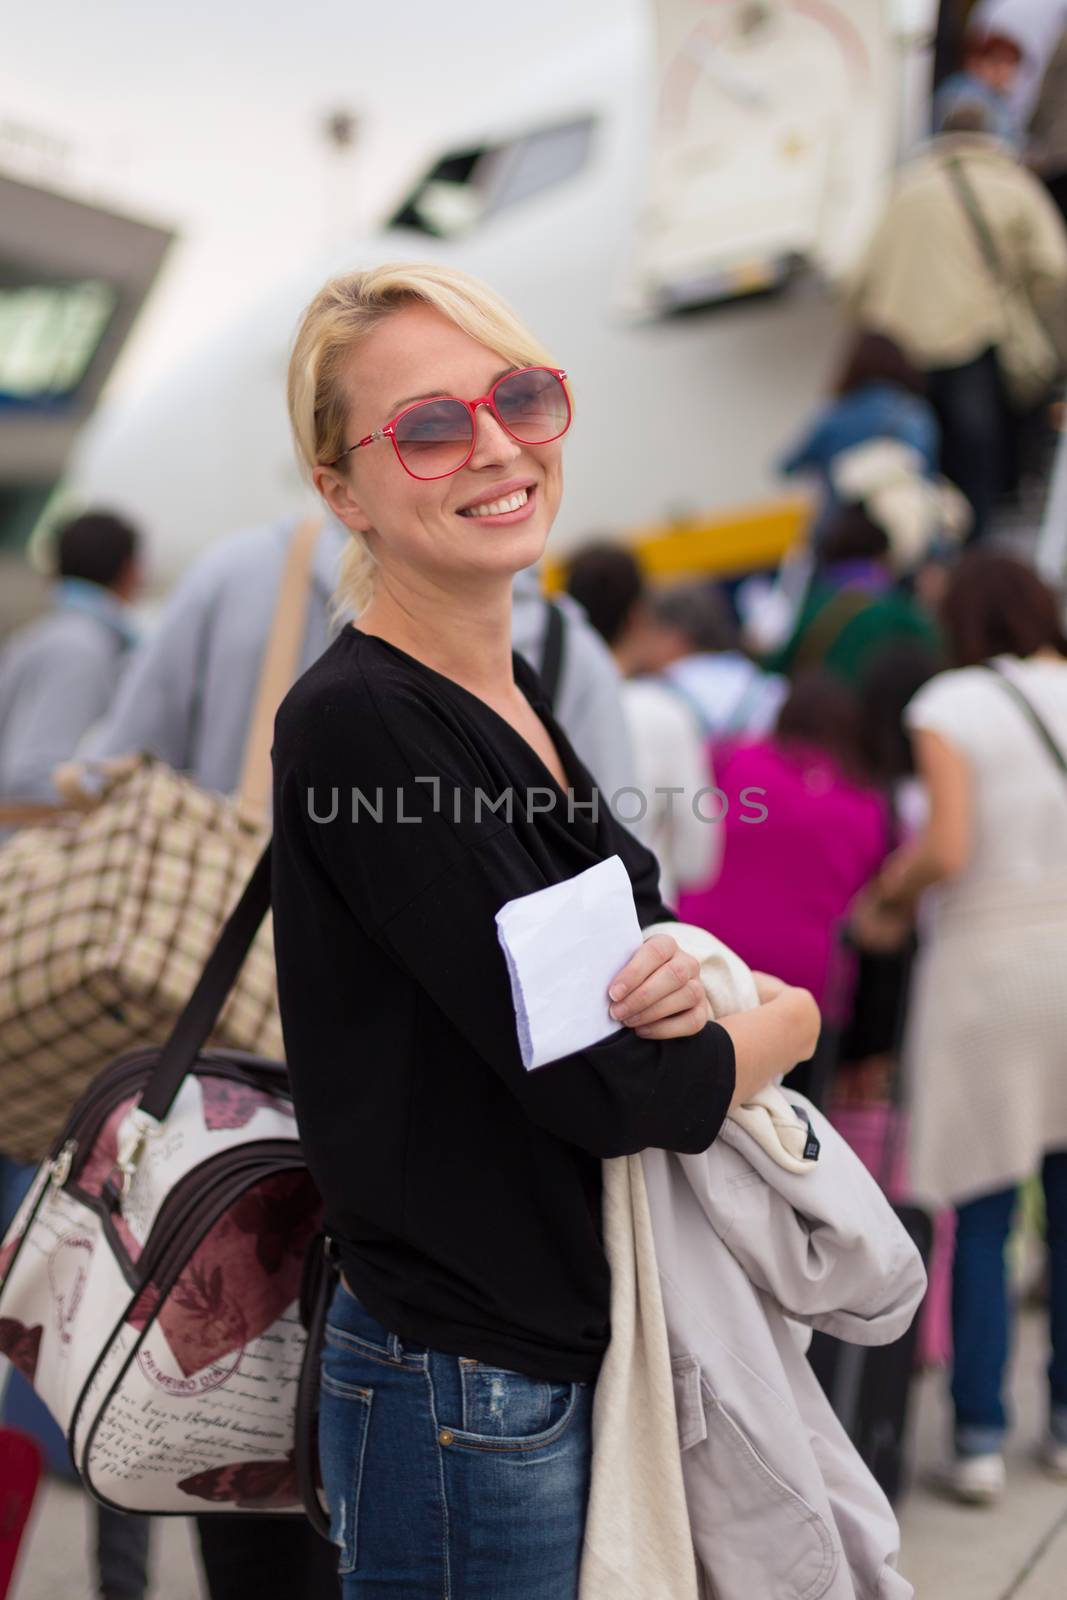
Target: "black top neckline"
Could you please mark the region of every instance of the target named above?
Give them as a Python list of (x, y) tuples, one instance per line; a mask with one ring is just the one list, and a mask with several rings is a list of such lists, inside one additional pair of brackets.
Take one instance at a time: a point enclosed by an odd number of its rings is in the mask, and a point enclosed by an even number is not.
[[(353, 621), (346, 625), (357, 640), (382, 646), (405, 664), (427, 674), (433, 679), (489, 715), (523, 750), (544, 776), (556, 795), (566, 800), (568, 792), (562, 788), (538, 752), (520, 732), (487, 702), (458, 682), (381, 636), (364, 632)], [(582, 793), (582, 784), (576, 781), (576, 766), (571, 747), (554, 717), (541, 689), (540, 681), (522, 655), (513, 650), (512, 658), (515, 681), (531, 708), (541, 721), (553, 742), (570, 787), (570, 794)]]

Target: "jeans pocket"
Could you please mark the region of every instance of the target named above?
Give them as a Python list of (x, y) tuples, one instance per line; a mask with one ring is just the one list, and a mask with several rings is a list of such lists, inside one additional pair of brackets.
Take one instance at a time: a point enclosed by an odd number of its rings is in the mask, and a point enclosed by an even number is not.
[(365, 1451), (373, 1400), (373, 1390), (344, 1380), (332, 1374), (324, 1367), (321, 1378), (319, 1433), (320, 1456), (326, 1500), (330, 1510), (330, 1537), (339, 1550), (339, 1573), (345, 1575), (354, 1572), (357, 1566), (359, 1509)]
[(536, 1379), (505, 1369), (496, 1368), (462, 1357), (459, 1362), (462, 1414), (460, 1427), (449, 1430), (456, 1444), (488, 1449), (535, 1448), (556, 1440), (569, 1424), (584, 1386), (572, 1383), (559, 1384)]
[(376, 1319), (372, 1318), (341, 1277), (337, 1284), (327, 1315), (325, 1334), (327, 1345), (352, 1349), (355, 1353), (372, 1355), (383, 1361), (391, 1361), (388, 1332)]

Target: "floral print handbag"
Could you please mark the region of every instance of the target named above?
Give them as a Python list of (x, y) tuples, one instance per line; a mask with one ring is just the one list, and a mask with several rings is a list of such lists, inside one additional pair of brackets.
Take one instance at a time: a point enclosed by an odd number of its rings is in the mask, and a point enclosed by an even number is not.
[(71, 1114), (0, 1248), (0, 1350), (26, 1376), (66, 1433), (74, 1466), (95, 1498), (122, 1511), (161, 1514), (306, 1511), (322, 1532), (326, 1526), (317, 1494), (314, 1445), (318, 1347), (330, 1285), (322, 1232), (322, 1204), (303, 1159), (284, 1065), (246, 1052), (203, 1048), (270, 902), (270, 849), (267, 845), (165, 1046), (128, 1051), (101, 1072)]

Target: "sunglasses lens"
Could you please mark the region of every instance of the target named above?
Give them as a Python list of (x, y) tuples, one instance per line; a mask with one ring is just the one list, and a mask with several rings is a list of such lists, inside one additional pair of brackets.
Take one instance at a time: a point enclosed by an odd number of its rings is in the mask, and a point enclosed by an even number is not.
[(446, 475), (460, 467), (470, 450), (472, 441), (471, 417), (466, 407), (454, 400), (441, 399), (414, 406), (397, 421), (395, 431), (396, 444), (404, 464), (413, 475), (427, 479)]
[(525, 443), (544, 443), (558, 438), (569, 427), (570, 411), (568, 397), (563, 383), (555, 374), (544, 369), (528, 369), (510, 375), (499, 384), (495, 392), (495, 403), (502, 421), (515, 438)]

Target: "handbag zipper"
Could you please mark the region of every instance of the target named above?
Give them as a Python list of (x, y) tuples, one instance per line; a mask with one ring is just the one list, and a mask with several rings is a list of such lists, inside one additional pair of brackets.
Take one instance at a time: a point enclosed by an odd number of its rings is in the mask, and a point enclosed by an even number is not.
[[(156, 1050), (140, 1052), (135, 1058), (115, 1063), (112, 1079), (105, 1085), (98, 1085), (72, 1113), (59, 1139), (56, 1154), (51, 1160), (52, 1180), (59, 1188), (78, 1175), (94, 1145), (98, 1134), (112, 1112), (132, 1091), (143, 1090), (151, 1077), (158, 1055)], [(206, 1052), (197, 1058), (190, 1076), (205, 1075), (245, 1083), (277, 1093), (280, 1079), (288, 1089), (288, 1080), (284, 1068), (264, 1060), (257, 1066), (255, 1057), (249, 1057), (247, 1064)]]
[[(259, 1141), (209, 1158), (184, 1176), (167, 1197), (153, 1223), (149, 1235), (135, 1265), (140, 1285), (138, 1293), (152, 1284), (162, 1291), (165, 1271), (169, 1270), (170, 1256), (180, 1250), (182, 1260), (227, 1208), (232, 1190), (236, 1198), (249, 1188), (249, 1169), (264, 1168), (263, 1176), (271, 1176), (280, 1171), (300, 1169), (306, 1167), (296, 1139)], [(208, 1220), (199, 1219), (191, 1234), (185, 1231), (202, 1206), (207, 1213)], [(207, 1186), (210, 1198), (204, 1197)]]

